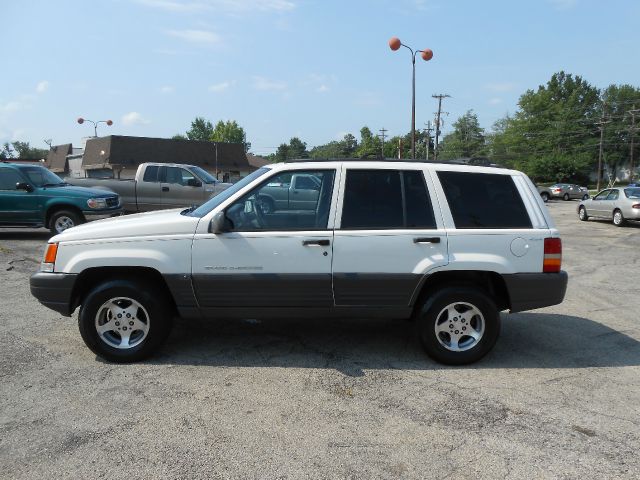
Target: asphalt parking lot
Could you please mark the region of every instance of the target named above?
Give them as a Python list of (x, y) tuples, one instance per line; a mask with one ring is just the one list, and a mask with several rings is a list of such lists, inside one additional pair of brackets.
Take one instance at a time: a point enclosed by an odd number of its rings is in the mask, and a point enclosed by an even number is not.
[(607, 221), (578, 222), (575, 202), (555, 201), (547, 204), (564, 238), (563, 268), (571, 275), (566, 300), (559, 306), (503, 317), (502, 335), (493, 351), (482, 362), (462, 368), (437, 365), (422, 352), (408, 323), (396, 321), (307, 320), (178, 322), (161, 354), (143, 363), (119, 366), (101, 361), (84, 346), (75, 322), (41, 306), (29, 293), (29, 275), (37, 269), (48, 232), (0, 228), (0, 477), (5, 478), (438, 478), (639, 478), (640, 472), (640, 304), (637, 281), (640, 271), (640, 224), (617, 228)]

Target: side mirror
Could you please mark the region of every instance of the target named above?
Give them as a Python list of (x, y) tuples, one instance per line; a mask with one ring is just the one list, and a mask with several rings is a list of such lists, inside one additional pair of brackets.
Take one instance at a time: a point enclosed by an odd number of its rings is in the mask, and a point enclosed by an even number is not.
[(200, 187), (202, 186), (202, 182), (194, 178), (191, 178), (187, 180), (187, 185), (191, 187)]
[(33, 186), (31, 184), (24, 182), (20, 182), (16, 183), (16, 190), (23, 190), (29, 193), (33, 192), (34, 190)]
[(215, 214), (210, 223), (209, 232), (215, 234), (224, 233), (222, 232), (228, 231), (228, 221), (226, 218), (224, 211), (220, 211)]

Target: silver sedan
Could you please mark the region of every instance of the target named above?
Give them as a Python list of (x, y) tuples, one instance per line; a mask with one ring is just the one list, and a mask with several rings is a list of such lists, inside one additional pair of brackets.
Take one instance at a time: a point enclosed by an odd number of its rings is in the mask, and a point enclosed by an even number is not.
[(618, 187), (603, 190), (590, 199), (584, 200), (578, 206), (578, 215), (581, 221), (586, 221), (591, 217), (595, 217), (611, 219), (616, 226), (623, 226), (627, 220), (633, 220), (640, 221), (640, 187)]

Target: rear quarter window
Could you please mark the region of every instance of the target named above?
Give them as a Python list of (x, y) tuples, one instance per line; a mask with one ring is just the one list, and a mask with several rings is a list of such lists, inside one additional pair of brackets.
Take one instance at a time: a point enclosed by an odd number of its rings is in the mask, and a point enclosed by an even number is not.
[(437, 174), (444, 191), (456, 228), (461, 229), (474, 229), (479, 228), (496, 229), (519, 228), (532, 228), (531, 220), (517, 188), (511, 176), (507, 175), (448, 171), (439, 171)]

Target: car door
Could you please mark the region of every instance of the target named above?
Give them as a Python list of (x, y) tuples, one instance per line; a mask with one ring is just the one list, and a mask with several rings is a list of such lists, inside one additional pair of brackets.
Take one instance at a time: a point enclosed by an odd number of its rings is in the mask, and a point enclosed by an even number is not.
[(618, 207), (619, 193), (618, 189), (611, 189), (608, 195), (605, 203), (606, 207), (605, 216), (612, 219), (614, 210)]
[(333, 246), (333, 220), (337, 193), (333, 190), (337, 173), (334, 168), (299, 172), (316, 175), (321, 180), (321, 186), (314, 210), (279, 209), (268, 213), (263, 212), (259, 200), (264, 194), (263, 189), (273, 188), (268, 184), (285, 182), (286, 173), (275, 174), (224, 209), (229, 231), (216, 234), (196, 234), (193, 244), (192, 265), (193, 285), (201, 309), (208, 315), (217, 315), (226, 308), (232, 308), (236, 313), (239, 309), (266, 308), (331, 308), (333, 304), (331, 269)]
[(166, 166), (166, 173), (161, 185), (162, 191), (162, 203), (164, 208), (176, 208), (202, 204), (204, 200), (202, 183), (195, 175), (185, 168)]
[(432, 193), (431, 180), (419, 169), (407, 169), (387, 168), (369, 169), (352, 164), (344, 166), (340, 198), (339, 216), (334, 236), (333, 283), (336, 306), (371, 306), (404, 309), (409, 308), (413, 296), (427, 273), (448, 263), (447, 240), (441, 218), (431, 206), (437, 203)]
[(30, 191), (20, 190), (16, 189), (16, 184), (26, 182), (26, 179), (15, 169), (7, 167), (0, 167), (0, 223), (15, 224), (26, 224), (42, 222), (42, 210), (40, 206), (40, 195), (36, 190)]
[(589, 215), (601, 217), (607, 216), (608, 205), (607, 198), (611, 190), (607, 189), (600, 192), (592, 199), (591, 204), (587, 207), (587, 211)]
[(161, 186), (161, 180), (164, 167), (156, 165), (147, 165), (142, 180), (136, 181), (136, 199), (138, 211), (142, 212), (161, 209), (163, 208)]

